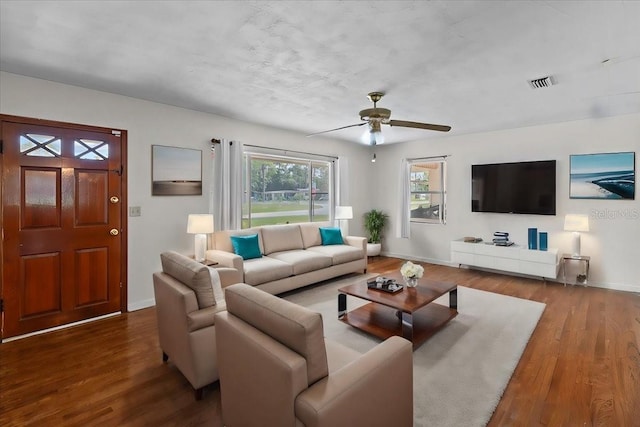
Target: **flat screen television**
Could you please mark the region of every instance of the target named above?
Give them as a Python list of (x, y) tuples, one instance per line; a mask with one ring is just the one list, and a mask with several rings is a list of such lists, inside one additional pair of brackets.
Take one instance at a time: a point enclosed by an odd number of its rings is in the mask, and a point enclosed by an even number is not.
[(487, 212), (550, 215), (556, 215), (556, 161), (552, 160), (540, 161), (472, 165), (472, 212)]

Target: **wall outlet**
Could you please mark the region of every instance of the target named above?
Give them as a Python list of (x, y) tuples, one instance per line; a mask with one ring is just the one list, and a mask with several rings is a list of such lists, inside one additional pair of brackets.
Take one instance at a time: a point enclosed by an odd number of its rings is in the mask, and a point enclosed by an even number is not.
[(129, 209), (129, 216), (132, 217), (137, 217), (141, 216), (141, 207), (139, 206), (130, 206)]

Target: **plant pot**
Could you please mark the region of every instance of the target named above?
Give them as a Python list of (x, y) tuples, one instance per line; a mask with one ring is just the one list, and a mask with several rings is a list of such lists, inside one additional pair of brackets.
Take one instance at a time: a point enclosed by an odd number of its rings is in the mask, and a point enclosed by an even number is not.
[(367, 256), (377, 256), (380, 254), (381, 250), (381, 243), (367, 243)]

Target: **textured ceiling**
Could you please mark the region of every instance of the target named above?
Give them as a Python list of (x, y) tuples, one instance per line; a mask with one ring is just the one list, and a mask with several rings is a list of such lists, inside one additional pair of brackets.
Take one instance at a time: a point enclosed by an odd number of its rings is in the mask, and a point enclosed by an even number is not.
[[(392, 109), (392, 119), (452, 125), (450, 135), (640, 112), (640, 1), (416, 1), (275, 2), (171, 1), (0, 1), (0, 70), (130, 96), (277, 127), (310, 133), (360, 122), (358, 111), (371, 106), (365, 94), (378, 89), (387, 93), (378, 106)], [(432, 131), (382, 127), (388, 143), (442, 136)], [(530, 89), (527, 80), (552, 74), (558, 85), (538, 90)], [(327, 136), (358, 142), (364, 127), (336, 131)]]

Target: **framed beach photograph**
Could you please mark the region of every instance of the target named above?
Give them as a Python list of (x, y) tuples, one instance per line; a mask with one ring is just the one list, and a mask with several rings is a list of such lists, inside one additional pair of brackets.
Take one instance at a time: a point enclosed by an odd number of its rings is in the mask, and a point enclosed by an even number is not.
[(613, 200), (618, 199), (635, 200), (635, 152), (621, 152), (619, 153), (606, 153), (575, 155), (570, 155), (570, 199), (608, 199)]
[(202, 150), (156, 145), (152, 145), (152, 195), (202, 195)]

